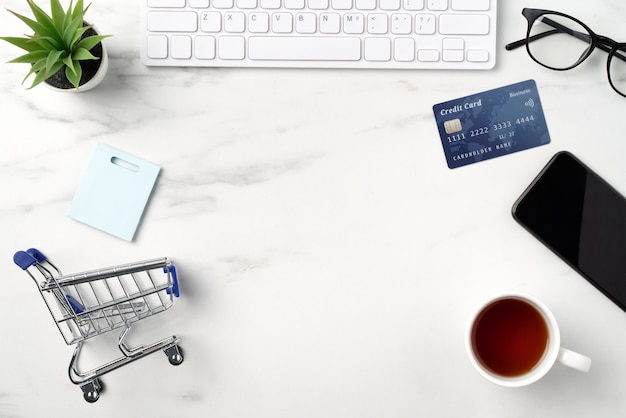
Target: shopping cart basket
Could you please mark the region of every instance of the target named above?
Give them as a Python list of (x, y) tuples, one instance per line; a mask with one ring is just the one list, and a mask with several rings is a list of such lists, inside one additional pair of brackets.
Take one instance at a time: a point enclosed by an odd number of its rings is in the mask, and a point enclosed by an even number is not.
[[(70, 380), (81, 387), (85, 401), (92, 402), (98, 401), (102, 388), (100, 376), (152, 353), (162, 350), (172, 365), (180, 365), (183, 361), (182, 352), (178, 346), (179, 338), (173, 335), (149, 345), (129, 348), (124, 341), (133, 323), (166, 310), (173, 305), (174, 298), (179, 296), (178, 284), (175, 266), (166, 257), (73, 274), (65, 275), (37, 249), (15, 252), (14, 262), (31, 276), (35, 282), (60, 332), (68, 345), (76, 344), (68, 370)], [(78, 361), (85, 340), (121, 328), (118, 344), (123, 356), (86, 372), (78, 371)]]

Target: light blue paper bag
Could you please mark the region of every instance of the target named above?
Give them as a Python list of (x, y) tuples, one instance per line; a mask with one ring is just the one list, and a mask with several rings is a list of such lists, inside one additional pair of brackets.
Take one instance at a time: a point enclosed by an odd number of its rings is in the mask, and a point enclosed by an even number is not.
[(132, 241), (146, 205), (160, 171), (160, 167), (144, 160), (104, 144), (98, 144), (95, 150), (87, 170), (75, 195), (68, 215), (76, 220), (128, 241)]

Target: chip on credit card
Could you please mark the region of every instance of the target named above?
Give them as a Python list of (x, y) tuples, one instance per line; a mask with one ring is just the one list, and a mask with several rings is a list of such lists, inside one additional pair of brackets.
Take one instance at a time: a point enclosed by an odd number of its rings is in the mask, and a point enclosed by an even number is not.
[(455, 168), (539, 146), (550, 143), (550, 138), (537, 87), (534, 79), (521, 82), (433, 105), (434, 113), (446, 159), (449, 168)]

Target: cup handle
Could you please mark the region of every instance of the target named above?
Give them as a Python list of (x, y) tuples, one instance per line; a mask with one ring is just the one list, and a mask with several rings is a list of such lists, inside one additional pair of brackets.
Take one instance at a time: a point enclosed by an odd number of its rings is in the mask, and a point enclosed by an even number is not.
[(568, 367), (576, 369), (583, 372), (589, 372), (591, 364), (591, 359), (588, 357), (570, 350), (560, 347), (557, 359), (560, 363)]

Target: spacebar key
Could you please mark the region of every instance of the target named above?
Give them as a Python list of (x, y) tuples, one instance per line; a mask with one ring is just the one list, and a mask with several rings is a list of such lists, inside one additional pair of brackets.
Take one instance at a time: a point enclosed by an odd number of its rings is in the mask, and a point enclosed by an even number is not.
[(361, 42), (359, 38), (353, 37), (250, 37), (249, 42), (249, 58), (253, 60), (331, 61), (357, 61), (361, 59)]

